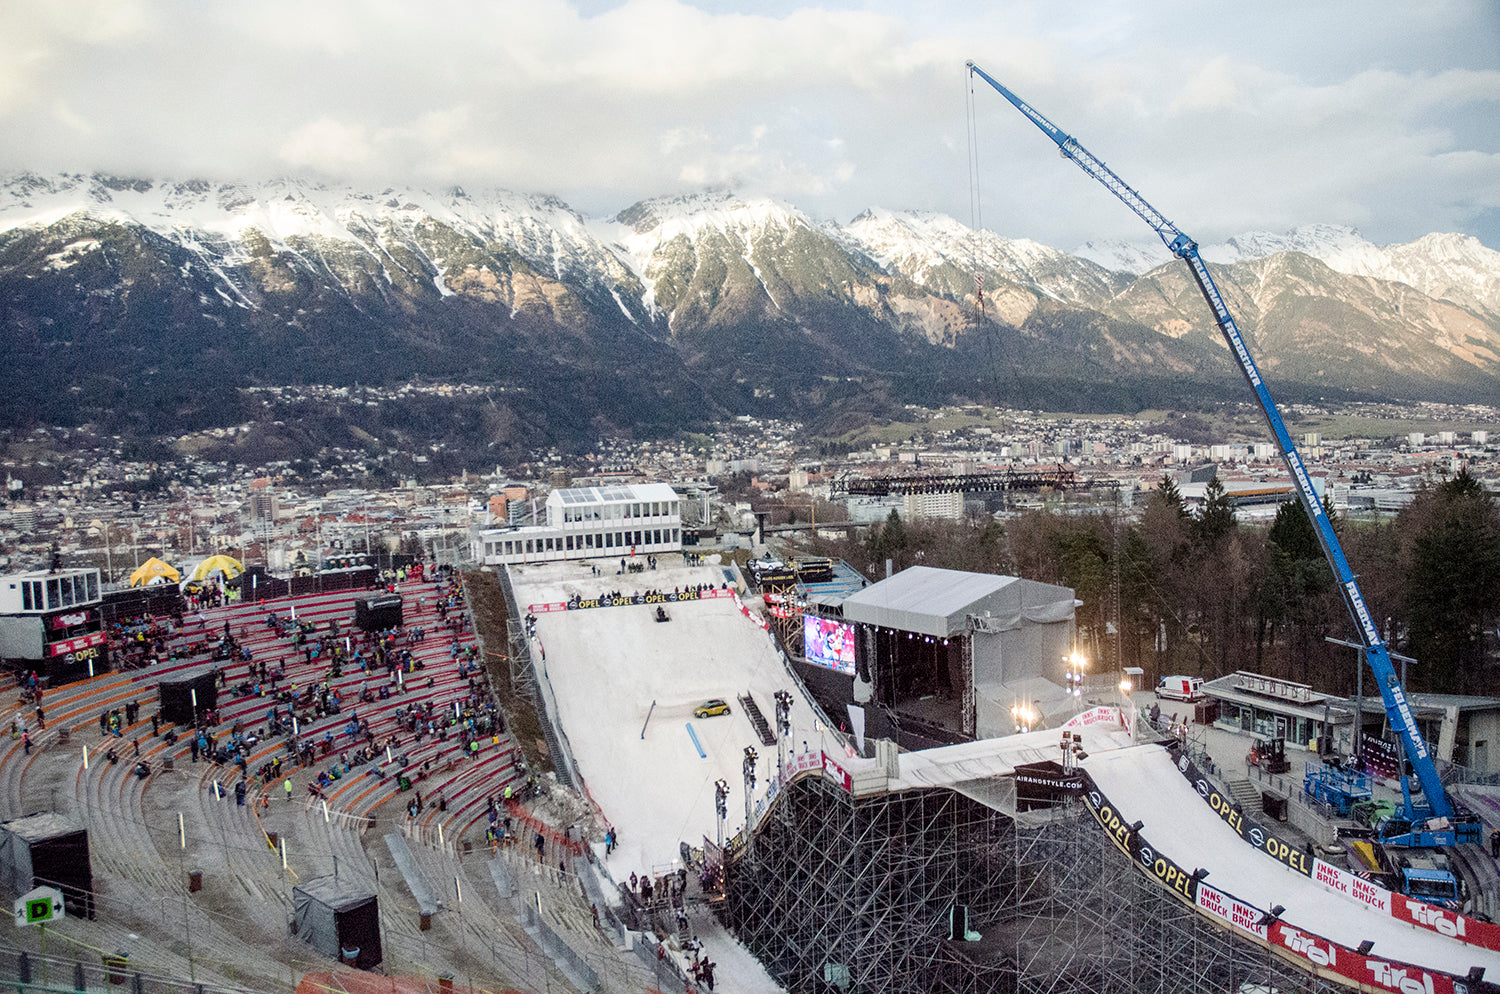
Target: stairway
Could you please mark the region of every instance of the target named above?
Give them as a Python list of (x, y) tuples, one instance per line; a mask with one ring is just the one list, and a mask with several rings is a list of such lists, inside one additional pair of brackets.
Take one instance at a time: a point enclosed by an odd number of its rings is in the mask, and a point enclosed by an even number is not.
[(1497, 871), (1496, 863), (1482, 844), (1464, 844), (1443, 849), (1450, 855), (1468, 886), (1468, 894), (1472, 901), (1472, 913), (1481, 914), (1492, 919), (1500, 908), (1500, 871)]
[(1250, 780), (1243, 778), (1225, 779), (1225, 788), (1231, 797), (1244, 813), (1260, 812), (1261, 808), (1261, 793)]
[(768, 723), (751, 695), (741, 695), (738, 699), (751, 723), (757, 732), (763, 744), (767, 746), (775, 745), (776, 739)]

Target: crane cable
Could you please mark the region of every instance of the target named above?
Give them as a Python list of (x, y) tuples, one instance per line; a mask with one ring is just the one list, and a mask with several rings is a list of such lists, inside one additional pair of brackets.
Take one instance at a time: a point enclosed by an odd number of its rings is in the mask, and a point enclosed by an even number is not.
[(976, 102), (972, 73), (966, 72), (965, 100), (966, 114), (967, 163), (969, 179), (971, 261), (976, 285), (977, 317), (976, 329), (984, 336), (986, 365), (989, 372), (991, 401), (998, 407), (1001, 402), (997, 368), (994, 350), (993, 331), (985, 320), (983, 290), (983, 273), (979, 249), (982, 236), (982, 205), (978, 154)]
[[(996, 330), (994, 322), (986, 320), (984, 307), (983, 288), (984, 279), (982, 253), (984, 235), (982, 225), (982, 198), (980, 185), (979, 146), (977, 135), (977, 108), (972, 73), (966, 72), (965, 100), (966, 111), (967, 164), (969, 176), (971, 264), (976, 284), (977, 313), (975, 331), (983, 336), (985, 359), (988, 372), (991, 403), (997, 408), (1006, 407), (1000, 388), (999, 365), (996, 358)], [(1031, 408), (1038, 406), (1033, 402), (1031, 389), (1020, 375), (1021, 360), (1018, 347), (1011, 366), (1016, 370), (1015, 387), (1026, 407)]]

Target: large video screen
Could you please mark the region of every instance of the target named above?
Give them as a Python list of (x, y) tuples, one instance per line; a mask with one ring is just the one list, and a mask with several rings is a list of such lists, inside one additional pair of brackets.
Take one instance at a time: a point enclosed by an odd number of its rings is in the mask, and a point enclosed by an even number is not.
[(804, 656), (807, 661), (847, 674), (855, 674), (855, 634), (853, 625), (810, 615), (804, 615)]

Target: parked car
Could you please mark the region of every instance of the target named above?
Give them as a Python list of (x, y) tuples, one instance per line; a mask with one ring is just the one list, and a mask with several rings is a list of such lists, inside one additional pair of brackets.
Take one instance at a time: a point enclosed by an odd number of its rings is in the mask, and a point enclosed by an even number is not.
[(698, 706), (694, 712), (695, 717), (702, 718), (730, 714), (731, 710), (728, 704), (722, 699), (711, 699)]

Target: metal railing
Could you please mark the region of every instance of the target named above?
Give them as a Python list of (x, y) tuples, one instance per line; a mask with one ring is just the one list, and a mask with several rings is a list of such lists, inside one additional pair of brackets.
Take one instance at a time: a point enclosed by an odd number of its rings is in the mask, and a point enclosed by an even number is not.
[(193, 982), (130, 970), (128, 955), (123, 953), (103, 956), (97, 963), (0, 947), (0, 983), (20, 994), (31, 992), (56, 992), (60, 994), (168, 994), (252, 994), (252, 989)]

